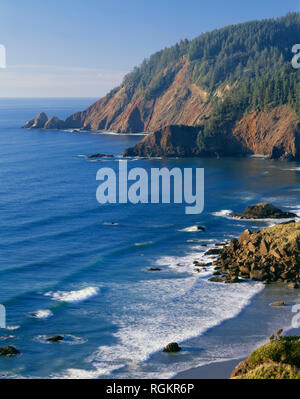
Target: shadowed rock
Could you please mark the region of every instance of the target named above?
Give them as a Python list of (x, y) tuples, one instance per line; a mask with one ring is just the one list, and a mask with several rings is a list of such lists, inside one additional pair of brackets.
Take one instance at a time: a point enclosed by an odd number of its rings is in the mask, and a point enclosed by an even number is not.
[(91, 159), (104, 158), (111, 158), (115, 157), (112, 155), (108, 155), (100, 153), (96, 153), (98, 154), (94, 154), (86, 156), (87, 159)]
[(181, 351), (181, 349), (183, 348), (179, 347), (178, 343), (171, 343), (167, 345), (163, 350), (163, 352), (168, 353), (175, 353)]
[(0, 348), (0, 356), (4, 356), (8, 357), (16, 355), (20, 353), (15, 347), (11, 346), (6, 346), (8, 347), (4, 347)]
[(48, 120), (48, 119), (47, 115), (43, 112), (41, 112), (37, 117), (27, 122), (24, 126), (24, 128), (28, 129), (31, 128), (40, 128), (38, 129), (44, 128), (45, 125)]
[(287, 212), (282, 211), (281, 209), (277, 208), (271, 204), (265, 203), (261, 203), (259, 204), (247, 207), (244, 212), (240, 213), (234, 213), (230, 215), (233, 217), (237, 217), (243, 219), (262, 219), (273, 218), (277, 219), (286, 218), (292, 218), (297, 217), (297, 215), (293, 213)]
[(271, 306), (276, 307), (280, 307), (285, 306), (285, 305), (284, 301), (276, 301), (278, 302), (273, 302), (271, 305)]
[(65, 126), (65, 122), (61, 120), (55, 116), (53, 116), (45, 123), (44, 128), (45, 129), (63, 129)]
[(51, 342), (59, 342), (65, 339), (63, 338), (65, 337), (58, 335), (57, 336), (53, 336), (53, 337), (46, 338), (46, 341)]
[(257, 231), (245, 230), (238, 239), (233, 239), (228, 246), (223, 249), (215, 264), (225, 273), (255, 280), (271, 282), (277, 280), (290, 282), (289, 286), (292, 288), (297, 288), (300, 281), (300, 223), (292, 222), (277, 225)]

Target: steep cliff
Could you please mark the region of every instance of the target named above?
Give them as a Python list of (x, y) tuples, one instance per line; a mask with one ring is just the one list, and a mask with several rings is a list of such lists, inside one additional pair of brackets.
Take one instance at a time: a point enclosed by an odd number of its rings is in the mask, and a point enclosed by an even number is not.
[[(75, 114), (66, 119), (65, 124), (66, 128), (75, 128), (121, 132), (133, 133), (138, 132), (151, 132), (170, 124), (183, 124), (192, 126), (198, 124), (204, 116), (209, 113), (209, 104), (207, 103), (208, 93), (192, 82), (192, 73), (188, 67), (189, 63), (185, 55), (170, 69), (174, 70), (174, 75), (169, 87), (164, 91), (158, 94), (153, 98), (146, 96), (144, 90), (138, 89), (132, 94), (126, 84), (113, 94), (105, 97), (98, 101), (86, 110)], [(169, 68), (162, 70), (162, 76), (168, 75)]]
[[(125, 77), (120, 87), (116, 88), (84, 111), (73, 114), (64, 121), (52, 117), (49, 121), (32, 120), (23, 127), (51, 129), (71, 128), (87, 130), (125, 132), (129, 133), (142, 132), (155, 132), (134, 148), (125, 152), (147, 156), (161, 155), (166, 156), (183, 156), (214, 155), (221, 156), (257, 153), (277, 158), (299, 159), (299, 151), (300, 75), (291, 65), (292, 54), (291, 49), (295, 42), (295, 37), (300, 37), (300, 13), (289, 13), (285, 17), (260, 21), (255, 21), (227, 27), (203, 34), (191, 41), (184, 40), (174, 46), (155, 53)], [(198, 133), (193, 133), (181, 125), (196, 127)], [(180, 125), (176, 130), (174, 125)]]
[(267, 157), (275, 159), (300, 160), (300, 131), (296, 114), (292, 110), (285, 106), (279, 106), (270, 111), (256, 111), (249, 114), (245, 114), (240, 120), (236, 121), (230, 131), (225, 134), (223, 130), (202, 139), (203, 143), (201, 147), (199, 144), (199, 137), (203, 136), (203, 126), (194, 127), (178, 126), (172, 126), (166, 127), (148, 135), (139, 143), (133, 147), (128, 149), (124, 152), (124, 156), (136, 156), (149, 157), (160, 156), (164, 157), (179, 156), (209, 156), (213, 157), (236, 156), (243, 156), (252, 154), (263, 155)]

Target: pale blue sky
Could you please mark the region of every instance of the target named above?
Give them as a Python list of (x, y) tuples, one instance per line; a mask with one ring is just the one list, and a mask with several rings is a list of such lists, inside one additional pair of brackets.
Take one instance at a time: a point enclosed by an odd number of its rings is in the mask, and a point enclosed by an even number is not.
[(125, 74), (154, 52), (185, 38), (191, 39), (204, 32), (227, 25), (255, 19), (260, 19), (285, 15), (289, 11), (300, 11), (300, 0), (253, 0), (249, 1), (231, 0), (117, 0), (1, 0), (0, 9), (0, 43), (5, 45), (7, 50), (7, 70), (0, 70), (0, 97), (101, 97), (113, 87), (119, 84)]

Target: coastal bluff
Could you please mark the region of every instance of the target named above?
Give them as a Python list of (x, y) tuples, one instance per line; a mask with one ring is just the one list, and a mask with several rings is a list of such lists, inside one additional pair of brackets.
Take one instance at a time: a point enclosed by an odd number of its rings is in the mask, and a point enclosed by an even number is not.
[(294, 112), (283, 106), (274, 108), (271, 112), (263, 111), (256, 111), (248, 115), (243, 116), (224, 131), (224, 128), (220, 127), (217, 132), (207, 134), (205, 125), (194, 126), (176, 125), (166, 126), (148, 135), (140, 142), (133, 147), (129, 148), (124, 152), (123, 156), (158, 157), (193, 157), (197, 156), (208, 157), (243, 157), (256, 154), (265, 156), (270, 159), (277, 159), (291, 161), (300, 159), (300, 131), (297, 117)]
[(255, 21), (229, 26), (202, 34), (192, 40), (182, 40), (178, 43), (153, 54), (125, 76), (121, 84), (86, 109), (72, 114), (63, 121), (53, 115), (49, 120), (43, 112), (23, 126), (27, 129), (70, 129), (82, 131), (129, 133), (150, 133), (139, 144), (125, 151), (124, 156), (158, 157), (240, 157), (250, 155), (261, 155), (268, 158), (295, 161), (300, 160), (300, 86), (299, 73), (291, 65), (291, 49), (300, 33), (300, 13), (290, 13), (280, 18)]
[(270, 337), (270, 342), (253, 351), (247, 359), (238, 364), (238, 365), (232, 372), (230, 378), (233, 379), (300, 379), (300, 336), (281, 336), (282, 330), (278, 330), (278, 332)]

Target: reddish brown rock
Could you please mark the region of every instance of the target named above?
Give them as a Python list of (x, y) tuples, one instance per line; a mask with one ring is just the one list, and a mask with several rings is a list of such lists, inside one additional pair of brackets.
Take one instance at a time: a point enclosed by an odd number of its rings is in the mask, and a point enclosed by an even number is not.
[(242, 277), (249, 277), (250, 279), (262, 281), (291, 281), (290, 286), (297, 287), (300, 280), (300, 223), (293, 222), (291, 223), (283, 223), (258, 231), (245, 230), (241, 235), (238, 240), (233, 239), (229, 246), (225, 247), (220, 254), (216, 263), (224, 273), (228, 273)]

